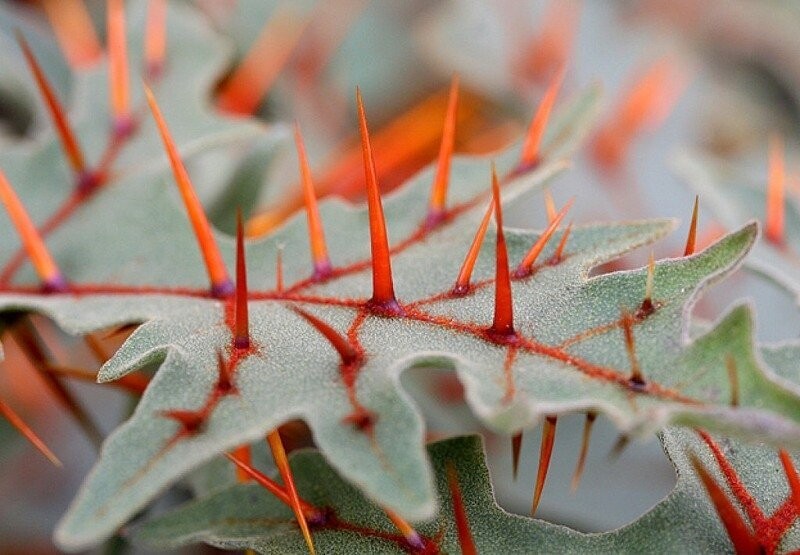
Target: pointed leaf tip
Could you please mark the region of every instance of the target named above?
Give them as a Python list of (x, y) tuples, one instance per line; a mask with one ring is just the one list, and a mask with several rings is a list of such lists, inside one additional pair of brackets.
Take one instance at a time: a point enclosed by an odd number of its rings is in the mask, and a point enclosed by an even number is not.
[(693, 206), (689, 230), (684, 251), (684, 256), (689, 256), (695, 253), (696, 246), (697, 230), (699, 211), (699, 195), (696, 194)]

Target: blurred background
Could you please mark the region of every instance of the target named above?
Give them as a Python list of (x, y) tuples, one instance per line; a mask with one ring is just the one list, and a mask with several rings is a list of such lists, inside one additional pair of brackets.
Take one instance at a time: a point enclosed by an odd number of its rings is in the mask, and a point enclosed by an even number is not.
[[(208, 110), (222, 110), (230, 117), (256, 117), (276, 128), (297, 121), (303, 129), (318, 191), (358, 202), (364, 188), (355, 117), (354, 90), (360, 86), (370, 117), (379, 182), (386, 191), (398, 186), (437, 157), (450, 82), (454, 74), (461, 79), (456, 151), (465, 155), (487, 155), (520, 139), (548, 85), (563, 66), (567, 71), (557, 105), (597, 82), (603, 87), (603, 102), (593, 133), (551, 190), (558, 206), (575, 196), (575, 223), (670, 216), (681, 220), (675, 233), (655, 246), (656, 258), (681, 255), (695, 194), (676, 160), (686, 155), (712, 157), (739, 181), (760, 190), (766, 187), (769, 136), (781, 135), (786, 146), (788, 193), (794, 203), (800, 187), (796, 151), (800, 94), (800, 4), (787, 0), (439, 0), (330, 0), (281, 2), (261, 0), (167, 0), (191, 10), (228, 45), (229, 62), (208, 98)], [(55, 469), (33, 451), (4, 420), (0, 420), (0, 553), (56, 553), (49, 536), (97, 456), (96, 447), (52, 398), (14, 342), (3, 337), (5, 359), (0, 366), (0, 397), (8, 401), (60, 456), (65, 468)], [(629, 523), (667, 495), (675, 482), (674, 470), (656, 440), (632, 443), (616, 459), (609, 455), (618, 438), (612, 424), (602, 419), (597, 423), (583, 480), (574, 494), (569, 488), (584, 420), (578, 415), (561, 420), (553, 461), (538, 516), (586, 531), (604, 531)], [(74, 53), (59, 35), (73, 3), (85, 5), (98, 44), (104, 44), (105, 1), (99, 0), (2, 0), (0, 14), (0, 143), (34, 141), (50, 124), (27, 69), (17, 53), (13, 30), (22, 27), (62, 99), (69, 104), (79, 89)], [(464, 403), (459, 384), (452, 374), (415, 368), (402, 379), (426, 414), (431, 438), (472, 431), (484, 432), (498, 501), (506, 510), (527, 515), (538, 461), (539, 430), (526, 433), (519, 479), (511, 481), (510, 442), (481, 428)], [(698, 320), (713, 320), (736, 300), (751, 298), (758, 315), (758, 337), (767, 342), (798, 337), (800, 319), (791, 295), (765, 278), (743, 271), (704, 297), (693, 313)], [(240, 185), (250, 198), (249, 229), (254, 236), (268, 232), (300, 207), (295, 154), (289, 140), (258, 183)], [(134, 400), (125, 392), (71, 380), (67, 383), (103, 435), (123, 421)], [(248, 105), (224, 105), (225, 87), (248, 61), (266, 75), (265, 85)], [(83, 366), (94, 359), (81, 341), (65, 338), (44, 320), (40, 323), (65, 365)], [(547, 220), (540, 194), (517, 202), (508, 216), (510, 226), (541, 228)], [(700, 197), (699, 244), (707, 244), (728, 226)], [(650, 252), (637, 252), (603, 270), (642, 266)], [(210, 177), (220, 160), (212, 158), (193, 162)], [(214, 224), (230, 233), (232, 220), (222, 210)], [(165, 502), (171, 504), (187, 495), (178, 487)], [(111, 352), (121, 337), (104, 340), (103, 348)], [(122, 552), (120, 542), (97, 551)]]

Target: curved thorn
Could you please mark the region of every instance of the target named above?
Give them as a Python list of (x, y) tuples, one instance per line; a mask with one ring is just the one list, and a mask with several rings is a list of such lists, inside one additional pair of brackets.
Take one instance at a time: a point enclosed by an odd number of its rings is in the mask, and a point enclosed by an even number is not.
[(390, 252), (385, 219), (382, 206), (376, 173), (363, 102), (360, 90), (357, 89), (356, 93), (363, 160), (366, 182), (371, 244), (373, 280), (373, 295), (370, 301), (371, 305), (390, 314), (396, 314), (403, 311), (396, 300), (393, 287)]
[(236, 230), (236, 276), (235, 299), (234, 333), (233, 344), (236, 349), (248, 349), (251, 343), (250, 338), (249, 324), (248, 301), (247, 275), (242, 218), (240, 209), (238, 210), (236, 220), (237, 225)]
[(61, 0), (42, 0), (42, 6), (53, 29), (60, 47), (71, 67), (75, 69), (85, 69), (95, 64), (102, 55), (102, 49), (99, 42), (89, 14), (82, 0), (65, 1)]
[(572, 230), (573, 225), (573, 221), (570, 221), (562, 234), (556, 249), (551, 259), (552, 263), (555, 264), (561, 262), (563, 255), (564, 250)]
[(87, 169), (82, 151), (71, 127), (65, 111), (63, 107), (40, 65), (34, 55), (26, 39), (20, 31), (16, 30), (15, 34), (26, 61), (39, 89), (60, 139), (62, 147), (73, 170), (79, 176), (84, 175)]
[(296, 121), (295, 126), (295, 140), (306, 211), (309, 231), (310, 246), (314, 268), (314, 279), (323, 279), (330, 276), (332, 269), (328, 254), (321, 217), (319, 212), (316, 194), (307, 157), (306, 151), (299, 125)]
[(728, 498), (722, 488), (714, 479), (699, 459), (695, 453), (689, 453), (690, 461), (708, 494), (715, 509), (737, 553), (763, 553), (757, 539), (751, 532), (748, 526), (733, 504)]
[(527, 277), (532, 271), (533, 266), (541, 253), (555, 232), (574, 202), (574, 198), (568, 201), (562, 209), (550, 223), (543, 233), (531, 247), (514, 272), (514, 276), (518, 278)]
[(144, 52), (145, 74), (150, 81), (154, 80), (160, 77), (163, 71), (166, 57), (166, 21), (167, 9), (166, 0), (149, 0), (148, 4), (146, 25), (145, 32), (145, 39)]
[(426, 222), (426, 227), (430, 229), (442, 221), (446, 208), (446, 200), (450, 174), (450, 165), (454, 149), (457, 115), (459, 78), (456, 73), (452, 79), (442, 137), (438, 158), (437, 167), (431, 194)]
[(781, 449), (779, 452), (780, 459), (791, 491), (791, 496), (795, 506), (795, 511), (800, 515), (800, 477), (789, 453), (785, 449)]
[(696, 195), (693, 207), (689, 231), (687, 237), (686, 243), (684, 251), (684, 256), (689, 256), (694, 254), (696, 246), (697, 229), (699, 210), (699, 195)]
[(492, 164), (492, 185), (495, 219), (497, 227), (496, 248), (496, 263), (495, 296), (494, 317), (492, 326), (489, 331), (494, 335), (502, 337), (514, 336), (513, 317), (513, 302), (507, 252), (503, 228), (501, 199), (500, 195), (499, 182), (494, 164)]
[(355, 363), (359, 358), (359, 354), (352, 346), (347, 339), (325, 322), (313, 315), (298, 307), (292, 307), (292, 310), (302, 317), (326, 338), (338, 353), (343, 364), (347, 365)]
[(19, 415), (15, 412), (0, 398), (0, 412), (9, 422), (22, 435), (54, 465), (58, 467), (63, 467), (62, 463), (48, 447), (22, 419)]
[(534, 516), (536, 512), (541, 499), (541, 495), (544, 487), (551, 458), (554, 444), (557, 421), (557, 417), (551, 415), (545, 417), (543, 427), (539, 461), (531, 511), (531, 516)]
[(107, 35), (109, 58), (109, 86), (111, 111), (114, 118), (114, 134), (124, 135), (131, 129), (132, 119), (130, 109), (128, 59), (127, 52), (125, 11), (124, 0), (107, 0)]
[(565, 67), (562, 67), (554, 76), (546, 91), (532, 120), (527, 132), (521, 155), (520, 166), (525, 167), (530, 167), (536, 165), (540, 160), (541, 155), (540, 148), (545, 129), (562, 83), (565, 72)]
[(234, 292), (234, 286), (230, 280), (223, 260), (213, 235), (212, 230), (202, 206), (195, 192), (187, 171), (180, 157), (165, 121), (152, 92), (148, 86), (144, 85), (147, 100), (157, 125), (171, 165), (175, 181), (178, 187), (201, 251), (211, 283), (211, 293), (218, 297), (226, 297)]
[(512, 476), (513, 480), (516, 480), (518, 473), (519, 462), (521, 453), (521, 449), (523, 440), (523, 432), (521, 431), (512, 436)]
[(492, 215), (494, 211), (494, 201), (490, 200), (489, 204), (474, 237), (466, 256), (453, 289), (452, 293), (459, 295), (466, 294), (470, 289), (470, 282), (473, 270), (479, 254)]
[(459, 483), (458, 473), (454, 465), (451, 461), (447, 461), (446, 466), (446, 471), (458, 536), (459, 545), (462, 555), (477, 555), (477, 550), (474, 543), (469, 522), (463, 500)]
[(597, 417), (597, 413), (593, 411), (587, 412), (583, 430), (581, 446), (575, 469), (573, 475), (571, 483), (571, 490), (574, 494), (579, 485), (585, 468), (593, 425)]
[(46, 247), (42, 238), (2, 170), (0, 170), (0, 200), (4, 205), (11, 220), (19, 235), (23, 245), (33, 266), (42, 283), (42, 288), (48, 292), (58, 292), (67, 290), (67, 284), (56, 264)]
[(289, 497), (290, 504), (311, 555), (315, 555), (315, 548), (306, 517), (294, 481), (292, 473), (279, 432), (277, 429), (268, 434), (267, 440), (271, 450), (275, 464), (278, 469), (283, 481)]
[(420, 550), (424, 548), (424, 542), (421, 537), (408, 522), (393, 511), (383, 506), (383, 510), (387, 516), (401, 533), (409, 544), (414, 550)]
[(767, 187), (765, 237), (772, 243), (779, 246), (783, 245), (785, 241), (784, 219), (785, 207), (785, 190), (784, 146), (781, 137), (775, 135), (770, 138), (769, 149), (769, 177)]

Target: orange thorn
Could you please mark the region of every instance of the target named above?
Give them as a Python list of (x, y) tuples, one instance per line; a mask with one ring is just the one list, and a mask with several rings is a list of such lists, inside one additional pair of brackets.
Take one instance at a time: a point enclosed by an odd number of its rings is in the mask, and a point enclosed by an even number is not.
[(277, 429), (268, 434), (267, 440), (271, 450), (275, 464), (278, 469), (283, 481), (289, 497), (290, 505), (295, 515), (310, 553), (315, 555), (315, 548), (303, 507), (296, 488), (291, 470), (280, 435)]
[(496, 250), (495, 302), (493, 324), (489, 331), (492, 335), (507, 338), (515, 335), (513, 324), (513, 302), (507, 252), (503, 228), (501, 199), (497, 174), (493, 164), (492, 169), (492, 183), (495, 219), (497, 227)]
[(393, 286), (389, 245), (385, 220), (377, 180), (375, 167), (364, 108), (361, 94), (358, 88), (356, 92), (364, 168), (366, 181), (369, 216), (373, 275), (373, 295), (369, 302), (370, 306), (388, 315), (397, 315), (403, 312), (395, 297)]
[(358, 361), (359, 355), (346, 338), (341, 335), (328, 324), (315, 316), (298, 307), (292, 307), (293, 310), (307, 321), (329, 341), (341, 358), (342, 364), (349, 365)]
[(280, 244), (277, 249), (276, 258), (276, 292), (283, 292), (284, 287), (283, 264), (283, 252), (284, 246)]
[(47, 446), (23, 420), (19, 415), (15, 412), (0, 398), (0, 412), (9, 422), (16, 429), (53, 464), (59, 467), (63, 466), (61, 462), (51, 450)]
[(85, 69), (95, 64), (102, 55), (102, 49), (100, 45), (90, 16), (82, 0), (42, 0), (42, 5), (54, 31), (58, 42), (71, 67), (78, 69)]
[(516, 480), (518, 473), (518, 469), (523, 439), (523, 432), (520, 431), (512, 436), (512, 474), (513, 480)]
[(305, 148), (299, 125), (295, 122), (295, 139), (306, 211), (308, 223), (311, 252), (314, 267), (313, 278), (320, 280), (330, 276), (332, 269), (328, 255), (322, 222), (318, 207), (317, 199)]
[(145, 73), (148, 79), (153, 80), (158, 78), (162, 74), (166, 57), (166, 19), (167, 11), (166, 0), (149, 0), (148, 4), (146, 25), (145, 30), (145, 38), (144, 53)]
[(785, 241), (784, 221), (785, 203), (785, 190), (784, 148), (782, 139), (775, 135), (770, 138), (769, 153), (769, 176), (767, 188), (765, 236), (772, 244), (782, 246)]
[(635, 348), (635, 338), (633, 332), (633, 327), (634, 317), (628, 311), (623, 309), (620, 321), (622, 328), (627, 352), (631, 367), (631, 375), (629, 379), (631, 387), (641, 388), (645, 383), (639, 364)]
[(697, 227), (698, 223), (699, 205), (699, 194), (695, 199), (692, 212), (691, 221), (684, 252), (684, 256), (689, 256), (694, 254), (696, 246)]
[(130, 110), (128, 65), (124, 0), (108, 0), (107, 7), (107, 36), (109, 56), (109, 80), (111, 112), (114, 118), (114, 133), (118, 136), (125, 136), (132, 130), (133, 122)]
[(520, 166), (525, 169), (530, 168), (539, 163), (541, 156), (540, 148), (545, 129), (562, 83), (565, 72), (565, 67), (563, 67), (556, 73), (546, 91), (532, 120), (527, 133), (522, 149), (520, 161)]
[(552, 222), (557, 216), (557, 211), (554, 200), (551, 193), (549, 189), (544, 189), (544, 200), (548, 223), (552, 223)]
[(477, 555), (477, 550), (474, 543), (459, 484), (458, 472), (452, 462), (448, 461), (446, 465), (446, 470), (458, 535), (459, 545), (462, 555)]
[(49, 112), (61, 142), (62, 147), (73, 170), (79, 176), (83, 176), (86, 171), (86, 166), (82, 151), (70, 125), (63, 107), (32, 51), (28, 43), (20, 31), (16, 31), (16, 37), (30, 70), (35, 80)]
[(551, 222), (542, 234), (531, 247), (514, 272), (514, 276), (518, 278), (523, 278), (530, 275), (534, 264), (546, 245), (553, 235), (575, 200), (571, 198)]
[(557, 421), (557, 416), (545, 416), (542, 433), (542, 438), (540, 450), (540, 456), (534, 493), (531, 511), (531, 516), (534, 516), (539, 504), (545, 483), (553, 449), (555, 437)]
[(5, 206), (10, 218), (18, 233), (25, 249), (42, 283), (43, 290), (47, 292), (58, 292), (67, 290), (67, 284), (51, 255), (48, 251), (42, 238), (2, 170), (0, 170), (0, 200)]
[[(279, 500), (287, 506), (292, 507), (290, 497), (285, 488), (258, 470), (251, 466), (250, 461), (245, 461), (230, 453), (224, 455), (240, 469)], [(306, 501), (300, 499), (300, 504), (307, 520), (315, 524), (323, 522), (325, 517), (321, 511)]]
[(791, 455), (784, 449), (780, 449), (779, 454), (790, 489), (796, 512), (800, 514), (800, 477), (792, 460)]
[(440, 223), (444, 218), (446, 207), (446, 199), (450, 175), (450, 165), (454, 149), (458, 104), (458, 95), (459, 79), (458, 75), (454, 75), (451, 82), (448, 102), (434, 183), (432, 188), (427, 218), (425, 224), (426, 228), (431, 229)]
[(422, 550), (425, 546), (424, 542), (420, 535), (416, 532), (412, 526), (395, 512), (385, 507), (383, 507), (384, 512), (404, 537), (410, 546), (415, 550)]
[(300, 18), (289, 9), (278, 9), (272, 14), (254, 43), (232, 74), (220, 88), (217, 98), (217, 108), (230, 113), (246, 115), (255, 113), (288, 60), (309, 20), (307, 16)]
[[(242, 445), (242, 446), (235, 448), (230, 454), (233, 459), (238, 460), (249, 466), (252, 466), (252, 453), (249, 445)], [(244, 483), (253, 479), (249, 473), (239, 466), (237, 464), (235, 469), (236, 475), (236, 479), (238, 483)]]
[(463, 295), (470, 291), (470, 279), (486, 233), (492, 215), (494, 211), (494, 200), (490, 200), (489, 204), (468, 251), (455, 284), (451, 293), (458, 295)]
[(236, 349), (248, 349), (250, 346), (250, 340), (248, 306), (248, 299), (247, 276), (243, 229), (241, 212), (240, 209), (237, 213), (236, 258), (235, 314), (234, 323), (234, 335), (233, 344)]
[(188, 213), (190, 221), (196, 235), (211, 283), (211, 293), (217, 297), (226, 297), (234, 292), (234, 288), (215, 240), (209, 223), (202, 206), (194, 190), (189, 176), (177, 150), (166, 123), (150, 88), (144, 85), (147, 100), (157, 125), (170, 162), (175, 180)]
[(571, 483), (571, 491), (574, 493), (577, 489), (580, 483), (584, 470), (587, 458), (591, 434), (593, 425), (597, 417), (597, 413), (593, 411), (589, 411), (586, 415), (582, 437), (581, 449), (580, 450), (576, 466)]
[(733, 504), (728, 498), (722, 488), (714, 479), (694, 453), (689, 453), (689, 459), (705, 488), (719, 517), (723, 524), (736, 552), (741, 554), (748, 553), (759, 553), (763, 552), (757, 540), (751, 532), (748, 526)]
[(731, 389), (731, 406), (736, 407), (739, 405), (739, 384), (737, 367), (736, 362), (732, 355), (726, 355), (726, 367)]
[(570, 221), (562, 235), (560, 239), (556, 249), (551, 259), (551, 263), (556, 264), (561, 262), (566, 244), (571, 233), (573, 223), (574, 222)]

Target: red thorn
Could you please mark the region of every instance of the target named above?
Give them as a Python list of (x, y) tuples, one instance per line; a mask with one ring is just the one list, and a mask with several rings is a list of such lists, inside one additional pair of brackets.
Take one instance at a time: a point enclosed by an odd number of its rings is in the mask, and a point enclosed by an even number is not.
[(597, 413), (593, 411), (587, 412), (583, 430), (581, 446), (575, 470), (572, 477), (571, 486), (572, 493), (576, 491), (580, 483), (584, 470), (587, 458), (592, 428), (597, 417)]
[(538, 164), (541, 158), (540, 148), (545, 129), (562, 83), (565, 72), (564, 66), (556, 73), (547, 89), (531, 122), (522, 149), (520, 162), (520, 166), (525, 169), (530, 168)]
[[(227, 452), (225, 456), (239, 468), (283, 503), (291, 508), (291, 501), (289, 495), (284, 487), (275, 482), (275, 481), (253, 467), (247, 462)], [(315, 524), (319, 524), (323, 522), (325, 517), (321, 511), (309, 503), (301, 499), (300, 502), (307, 520)]]
[(292, 473), (279, 432), (277, 429), (268, 434), (267, 440), (271, 450), (275, 464), (278, 469), (283, 481), (289, 497), (290, 504), (311, 555), (315, 555), (315, 550), (313, 541), (303, 507), (295, 485)]
[(395, 297), (393, 286), (390, 251), (386, 226), (377, 180), (375, 167), (364, 108), (360, 89), (356, 93), (364, 168), (366, 181), (369, 216), (373, 275), (373, 295), (369, 302), (370, 306), (388, 315), (397, 315), (403, 312)]
[[(252, 466), (252, 453), (249, 445), (243, 445), (236, 448), (229, 454), (234, 459), (238, 460), (249, 466)], [(237, 464), (235, 469), (237, 482), (240, 483), (245, 483), (253, 479), (249, 473), (239, 466)]]
[(235, 392), (236, 388), (234, 382), (234, 368), (232, 362), (225, 360), (222, 353), (218, 350), (217, 355), (217, 362), (218, 378), (215, 390), (217, 393), (223, 395)]
[(631, 369), (631, 375), (628, 381), (632, 387), (641, 388), (645, 383), (639, 364), (638, 359), (636, 354), (635, 341), (633, 330), (634, 317), (628, 311), (623, 309), (620, 321), (623, 332), (626, 349), (630, 363)]
[(769, 176), (767, 188), (765, 234), (766, 239), (775, 245), (782, 246), (785, 242), (784, 218), (785, 210), (785, 182), (784, 151), (783, 140), (776, 135), (771, 137), (769, 148)]
[(162, 74), (166, 57), (166, 21), (167, 9), (166, 0), (149, 0), (146, 20), (144, 53), (145, 73), (149, 80), (155, 80)]
[(697, 195), (694, 202), (689, 230), (684, 251), (684, 256), (689, 256), (695, 253), (696, 245), (697, 230), (699, 210), (699, 195)]
[(0, 200), (5, 206), (10, 218), (18, 233), (25, 249), (42, 283), (42, 288), (48, 292), (59, 292), (67, 290), (67, 284), (56, 264), (46, 247), (42, 238), (2, 170), (0, 170)]
[(446, 200), (450, 174), (450, 166), (454, 148), (457, 118), (459, 77), (454, 75), (451, 82), (449, 97), (435, 177), (430, 199), (428, 213), (425, 224), (426, 228), (430, 229), (436, 226), (443, 220), (446, 208)]
[(800, 514), (800, 477), (789, 453), (785, 449), (781, 449), (779, 454), (784, 471), (791, 491), (791, 495), (795, 508), (795, 513)]
[(217, 98), (217, 105), (221, 110), (235, 114), (246, 115), (255, 113), (288, 60), (309, 20), (308, 16), (299, 17), (290, 9), (278, 8), (272, 14), (248, 52), (234, 71), (220, 89)]
[(425, 543), (422, 538), (409, 523), (393, 511), (383, 506), (383, 510), (387, 516), (402, 534), (411, 548), (415, 551), (420, 551), (425, 548)]
[(82, 151), (71, 127), (65, 111), (50, 83), (21, 32), (17, 30), (16, 37), (30, 70), (35, 80), (46, 105), (61, 142), (62, 147), (74, 172), (80, 176), (86, 173), (86, 166)]
[(148, 103), (156, 122), (170, 162), (175, 180), (178, 187), (200, 247), (211, 283), (212, 294), (217, 297), (226, 297), (234, 292), (234, 287), (229, 278), (225, 265), (203, 208), (194, 190), (189, 176), (183, 163), (153, 94), (146, 84), (144, 87)]
[(321, 217), (319, 212), (316, 194), (312, 180), (311, 173), (304, 144), (299, 125), (295, 123), (295, 139), (306, 211), (308, 223), (311, 253), (314, 267), (313, 277), (318, 280), (330, 277), (332, 270), (327, 249)]
[(570, 221), (567, 226), (560, 239), (556, 249), (551, 259), (550, 263), (557, 264), (561, 262), (566, 244), (571, 233), (573, 223), (574, 222)]
[(91, 18), (82, 0), (65, 1), (61, 0), (42, 0), (42, 5), (53, 29), (61, 49), (73, 69), (86, 69), (95, 64), (102, 57), (102, 49), (99, 43)]
[(520, 431), (512, 436), (512, 476), (513, 480), (516, 480), (518, 473), (519, 462), (521, 453), (521, 449), (523, 440), (523, 432)]
[(291, 307), (294, 311), (308, 322), (328, 340), (340, 356), (343, 365), (351, 365), (359, 362), (360, 356), (344, 336), (340, 335), (338, 332), (325, 322), (313, 315), (298, 307)]
[(554, 445), (557, 421), (557, 416), (546, 416), (543, 425), (539, 464), (537, 472), (537, 477), (535, 486), (531, 511), (531, 516), (534, 516), (539, 504), (545, 483)]
[(0, 412), (9, 422), (22, 435), (54, 465), (59, 467), (63, 466), (61, 462), (47, 446), (23, 420), (19, 415), (15, 412), (0, 398)]
[(243, 229), (241, 211), (237, 211), (236, 259), (236, 278), (234, 332), (233, 344), (236, 349), (247, 350), (250, 346), (250, 339), (248, 305), (248, 299), (247, 276)]
[(728, 498), (722, 488), (714, 479), (699, 459), (694, 453), (689, 453), (690, 461), (707, 492), (718, 515), (723, 524), (736, 552), (740, 554), (755, 554), (763, 552), (757, 540), (751, 532), (748, 526), (733, 504)]
[(458, 536), (459, 545), (462, 555), (477, 555), (477, 550), (474, 543), (460, 488), (458, 473), (452, 462), (448, 461), (446, 465), (446, 471)]
[(549, 241), (574, 202), (574, 199), (570, 199), (567, 203), (551, 222), (542, 234), (531, 247), (514, 272), (514, 276), (518, 278), (523, 278), (530, 275), (534, 264), (546, 245)]
[(735, 359), (730, 354), (726, 356), (726, 368), (731, 390), (731, 401), (730, 399), (731, 406), (736, 407), (739, 405), (739, 386), (738, 371)]
[(181, 435), (191, 436), (199, 433), (206, 420), (208, 415), (205, 410), (199, 410), (195, 411), (191, 410), (175, 409), (160, 411), (161, 416), (174, 420), (181, 426)]
[(126, 135), (132, 127), (132, 118), (130, 110), (128, 61), (127, 52), (125, 11), (124, 0), (107, 0), (107, 36), (109, 56), (109, 82), (111, 111), (114, 118), (114, 133), (120, 135)]
[(496, 254), (495, 303), (493, 324), (489, 331), (492, 335), (506, 338), (515, 335), (513, 324), (513, 302), (507, 252), (503, 228), (502, 215), (502, 209), (499, 186), (499, 181), (493, 164), (492, 169), (492, 186), (496, 225), (497, 225)]
[(468, 251), (455, 284), (451, 293), (458, 295), (463, 295), (470, 291), (470, 282), (473, 270), (476, 262), (492, 215), (494, 211), (494, 200), (490, 200), (489, 204)]

